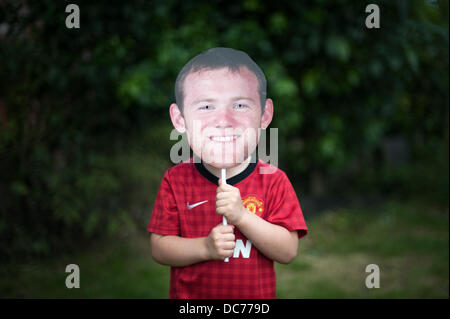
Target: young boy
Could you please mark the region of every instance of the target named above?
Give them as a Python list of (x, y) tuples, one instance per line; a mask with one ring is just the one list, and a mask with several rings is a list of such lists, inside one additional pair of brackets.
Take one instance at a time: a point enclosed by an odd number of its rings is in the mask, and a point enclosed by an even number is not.
[[(306, 235), (307, 229), (295, 191), (284, 172), (257, 159), (254, 154), (259, 137), (259, 129), (266, 129), (273, 118), (273, 104), (271, 99), (266, 99), (266, 80), (262, 71), (246, 53), (228, 48), (214, 48), (197, 55), (185, 65), (178, 76), (175, 87), (176, 103), (170, 106), (170, 117), (175, 128), (181, 133), (186, 133), (195, 158), (172, 167), (165, 173), (158, 192), (148, 229), (151, 234), (152, 257), (159, 263), (171, 266), (170, 298), (275, 298), (275, 275), (273, 261), (287, 264), (295, 259), (298, 248), (298, 239)], [(226, 185), (222, 185), (220, 177), (221, 168), (226, 168)], [(227, 220), (229, 225), (222, 225), (223, 215)], [(229, 256), (229, 262), (224, 261)]]

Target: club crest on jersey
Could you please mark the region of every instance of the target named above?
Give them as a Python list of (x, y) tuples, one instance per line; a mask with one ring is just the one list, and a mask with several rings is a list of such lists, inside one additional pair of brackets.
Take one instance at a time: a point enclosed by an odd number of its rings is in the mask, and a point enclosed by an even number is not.
[(243, 206), (249, 211), (257, 215), (257, 216), (261, 216), (262, 215), (264, 210), (263, 207), (263, 202), (256, 197), (252, 195), (251, 195), (249, 196), (248, 196), (244, 199), (242, 201)]

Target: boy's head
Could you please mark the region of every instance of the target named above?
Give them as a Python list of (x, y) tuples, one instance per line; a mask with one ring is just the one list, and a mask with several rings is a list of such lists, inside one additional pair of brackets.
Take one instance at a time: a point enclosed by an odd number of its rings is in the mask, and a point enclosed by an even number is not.
[(262, 71), (246, 53), (228, 48), (213, 48), (198, 55), (188, 62), (182, 69), (177, 78), (175, 86), (176, 104), (172, 104), (170, 108), (171, 119), (176, 129), (180, 132), (187, 132), (189, 143), (195, 154), (205, 162), (218, 168), (223, 167), (233, 167), (245, 160), (254, 151), (259, 140), (259, 128), (265, 129), (270, 124), (273, 114), (273, 105), (271, 99), (266, 99), (266, 80)]
[(258, 90), (262, 111), (263, 114), (265, 105), (267, 83), (265, 75), (260, 68), (245, 52), (230, 48), (218, 47), (204, 51), (193, 58), (182, 68), (177, 77), (175, 85), (175, 94), (176, 102), (181, 111), (183, 111), (183, 104), (185, 95), (184, 86), (184, 82), (188, 74), (203, 70), (211, 70), (225, 68), (233, 72), (237, 72), (242, 68), (246, 68), (254, 74), (258, 81)]

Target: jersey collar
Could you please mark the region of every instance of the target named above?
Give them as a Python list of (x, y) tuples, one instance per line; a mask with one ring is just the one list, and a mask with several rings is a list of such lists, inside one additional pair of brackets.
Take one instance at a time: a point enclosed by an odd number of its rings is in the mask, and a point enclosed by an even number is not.
[[(254, 152), (251, 157), (252, 157), (248, 166), (240, 173), (230, 178), (225, 182), (230, 185), (234, 185), (238, 183), (243, 180), (251, 174), (256, 168), (258, 159)], [(217, 177), (207, 170), (202, 161), (199, 161), (198, 156), (194, 162), (195, 166), (198, 172), (204, 177), (216, 185), (218, 185), (219, 178)]]

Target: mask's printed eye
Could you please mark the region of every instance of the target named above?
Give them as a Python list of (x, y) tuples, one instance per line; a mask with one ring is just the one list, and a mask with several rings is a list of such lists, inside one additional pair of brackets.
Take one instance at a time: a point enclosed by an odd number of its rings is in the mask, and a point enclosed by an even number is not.
[(242, 110), (246, 109), (247, 107), (248, 109), (248, 106), (244, 104), (238, 103), (234, 105), (235, 109)]
[(202, 110), (211, 110), (212, 108), (212, 106), (208, 105), (205, 105), (201, 106), (197, 109)]

